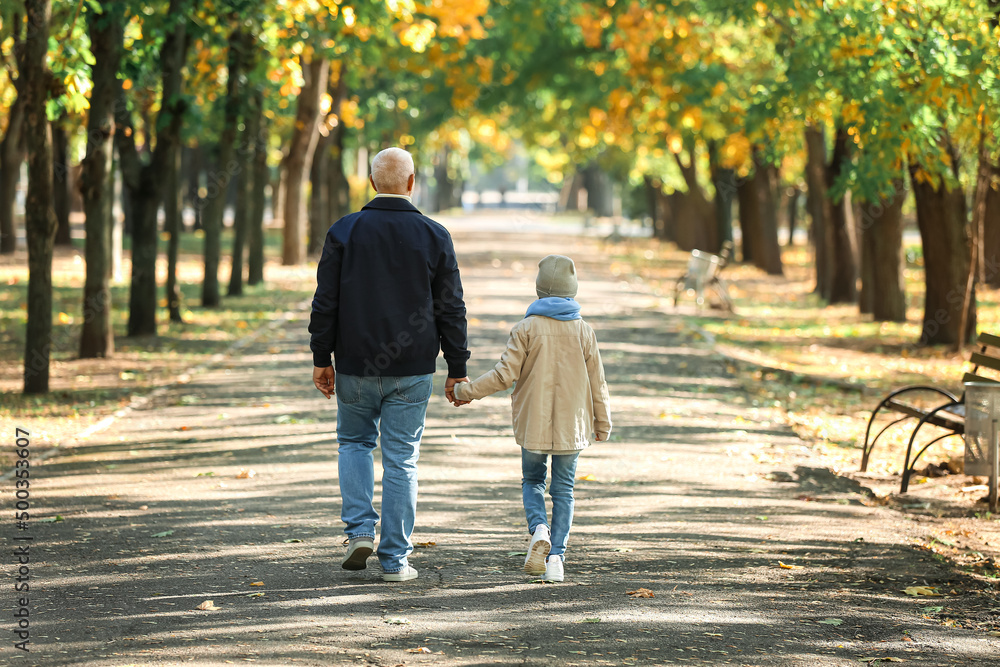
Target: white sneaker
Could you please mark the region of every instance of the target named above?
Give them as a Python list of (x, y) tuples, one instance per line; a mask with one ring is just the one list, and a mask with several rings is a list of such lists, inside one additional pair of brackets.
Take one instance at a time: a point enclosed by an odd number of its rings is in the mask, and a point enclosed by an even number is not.
[(366, 569), (366, 564), (367, 558), (374, 552), (374, 542), (372, 538), (366, 537), (357, 537), (349, 540), (348, 550), (342, 563), (342, 568), (349, 570), (361, 570)]
[(544, 576), (544, 580), (547, 581), (560, 582), (564, 580), (564, 576), (563, 557), (554, 555), (547, 557)]
[(545, 559), (549, 552), (551, 547), (550, 535), (548, 527), (543, 524), (539, 524), (532, 535), (529, 545), (523, 569), (526, 573), (536, 575), (543, 574), (546, 568), (545, 563)]
[(382, 577), (383, 581), (390, 582), (398, 582), (411, 580), (418, 577), (418, 571), (411, 566), (407, 565), (403, 570), (397, 572), (387, 573), (383, 573)]

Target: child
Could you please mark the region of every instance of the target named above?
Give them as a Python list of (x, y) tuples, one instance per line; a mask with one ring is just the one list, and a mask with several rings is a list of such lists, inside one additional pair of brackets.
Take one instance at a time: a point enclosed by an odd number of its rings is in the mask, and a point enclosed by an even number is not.
[[(563, 561), (574, 510), (573, 491), (578, 454), (589, 445), (592, 433), (595, 441), (607, 441), (612, 427), (609, 409), (609, 395), (594, 331), (580, 316), (580, 306), (574, 299), (578, 287), (575, 265), (569, 257), (551, 254), (540, 261), (536, 284), (537, 300), (528, 308), (525, 318), (513, 327), (504, 353), (495, 368), (473, 381), (454, 385), (454, 396), (457, 401), (470, 401), (504, 390), (517, 383), (511, 398), (515, 440), (522, 448), (522, 497), (531, 538), (523, 570), (551, 581), (564, 580)], [(552, 529), (548, 524), (544, 496), (548, 455), (551, 459)]]

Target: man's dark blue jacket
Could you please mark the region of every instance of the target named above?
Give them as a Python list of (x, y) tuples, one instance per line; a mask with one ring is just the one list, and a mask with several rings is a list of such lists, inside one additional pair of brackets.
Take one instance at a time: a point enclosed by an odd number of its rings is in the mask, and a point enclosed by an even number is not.
[(450, 377), (465, 378), (468, 356), (466, 311), (457, 261), (451, 237), (442, 225), (422, 215), (411, 203), (399, 197), (376, 197), (359, 212), (342, 217), (328, 230), (317, 274), (317, 288), (313, 300), (309, 330), (315, 367), (330, 367), (332, 354), (338, 373), (359, 376), (405, 376), (434, 373), (439, 350), (443, 350)]

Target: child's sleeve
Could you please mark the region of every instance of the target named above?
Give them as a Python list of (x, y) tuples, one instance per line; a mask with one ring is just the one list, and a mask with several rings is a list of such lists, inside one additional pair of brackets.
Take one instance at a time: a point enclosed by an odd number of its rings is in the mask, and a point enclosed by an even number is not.
[(612, 428), (610, 409), (610, 398), (603, 367), (597, 342), (596, 334), (591, 329), (589, 344), (587, 351), (586, 362), (589, 376), (592, 395), (594, 419), (594, 433), (602, 441), (608, 441)]
[(528, 345), (527, 334), (522, 327), (515, 327), (512, 331), (505, 350), (495, 367), (471, 382), (457, 384), (454, 389), (456, 399), (465, 401), (475, 400), (510, 388), (519, 377), (527, 354)]

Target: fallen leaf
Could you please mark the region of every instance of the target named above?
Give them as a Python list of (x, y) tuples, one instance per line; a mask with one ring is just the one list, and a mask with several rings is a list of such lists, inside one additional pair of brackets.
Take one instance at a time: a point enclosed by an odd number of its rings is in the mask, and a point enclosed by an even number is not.
[(174, 530), (169, 530), (154, 534), (150, 536), (155, 538), (166, 537), (172, 535), (174, 532)]
[(939, 613), (944, 610), (944, 606), (927, 606), (921, 608), (921, 611), (926, 614), (935, 613)]
[(635, 590), (627, 592), (626, 594), (633, 597), (638, 598), (654, 598), (654, 593), (650, 590), (646, 588), (639, 588)]
[(406, 652), (411, 653), (424, 653), (429, 654), (433, 652), (427, 647), (417, 647), (415, 648), (406, 649)]
[(826, 624), (836, 626), (842, 625), (844, 621), (842, 619), (834, 618), (829, 618), (821, 620), (817, 622), (821, 624)]
[(786, 564), (780, 561), (779, 560), (778, 565), (779, 567), (785, 569), (803, 569), (803, 566), (794, 565)]
[(629, 548), (624, 548), (620, 547), (618, 548), (614, 548), (613, 551), (615, 552), (628, 553), (633, 551), (633, 549)]
[(254, 477), (256, 473), (253, 469), (241, 468), (240, 472), (236, 476), (236, 478), (241, 479), (250, 479)]
[(581, 622), (588, 623), (600, 623), (602, 618), (596, 617), (592, 618), (586, 618)]
[(265, 596), (265, 593), (261, 592), (257, 592), (249, 594), (248, 593), (247, 597), (252, 598), (261, 597)]
[(201, 472), (196, 474), (196, 477), (200, 476), (204, 476), (209, 477), (213, 476), (216, 474), (213, 472)]
[(38, 520), (38, 522), (54, 522), (65, 521), (61, 515), (57, 515), (54, 517), (49, 517), (43, 518)]
[(915, 596), (942, 597), (942, 595), (934, 588), (926, 586), (913, 586), (905, 588), (903, 592), (908, 595)]
[(219, 609), (217, 608), (212, 600), (208, 600), (197, 606), (197, 609), (202, 610), (215, 610)]
[(250, 586), (263, 586), (265, 585), (263, 581), (257, 581), (259, 582), (254, 582), (250, 583)]
[(758, 520), (762, 521), (766, 521), (770, 518), (768, 516), (764, 515), (754, 517)]
[(434, 547), (436, 544), (436, 542), (430, 541), (431, 542), (427, 542), (415, 543), (414, 547), (420, 547), (425, 548)]
[(301, 543), (302, 541), (301, 539), (295, 538), (291, 538), (283, 541), (285, 543)]
[(397, 625), (409, 624), (412, 622), (404, 617), (390, 617), (383, 620), (389, 624), (399, 624)]
[(528, 552), (508, 552), (507, 556), (526, 556)]
[(586, 475), (581, 475), (576, 478), (579, 481), (596, 481), (596, 477), (592, 474), (584, 474)]

